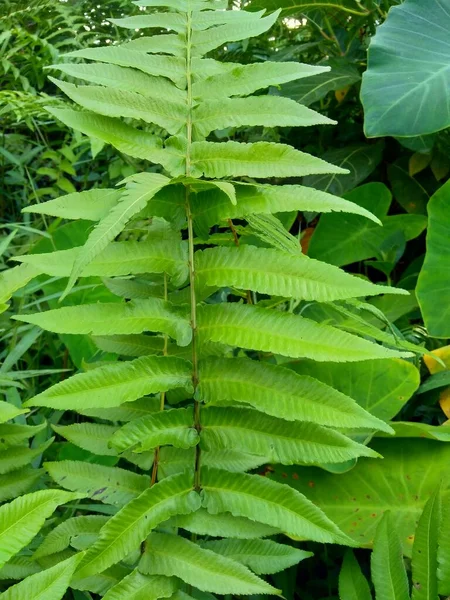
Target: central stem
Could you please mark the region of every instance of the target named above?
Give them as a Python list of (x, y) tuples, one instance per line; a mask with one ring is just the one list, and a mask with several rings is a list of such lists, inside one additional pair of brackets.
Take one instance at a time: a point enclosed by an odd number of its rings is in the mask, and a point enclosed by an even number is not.
[[(188, 232), (188, 249), (189, 271), (191, 316), (192, 338), (192, 357), (193, 369), (192, 378), (194, 390), (194, 427), (199, 432), (201, 431), (200, 412), (200, 404), (195, 398), (195, 393), (198, 383), (197, 327), (197, 318), (196, 309), (197, 305), (195, 287), (195, 268), (194, 245), (193, 216), (192, 218), (190, 199), (191, 189), (188, 183), (185, 188), (185, 204)], [(187, 129), (186, 134), (187, 140), (185, 177), (190, 177), (191, 173), (191, 156), (190, 158), (192, 139), (192, 76), (191, 72), (192, 22), (192, 12), (187, 12), (187, 39), (186, 63), (187, 95)], [(198, 443), (196, 449), (194, 473), (194, 489), (199, 490), (201, 486), (200, 480), (201, 450)]]

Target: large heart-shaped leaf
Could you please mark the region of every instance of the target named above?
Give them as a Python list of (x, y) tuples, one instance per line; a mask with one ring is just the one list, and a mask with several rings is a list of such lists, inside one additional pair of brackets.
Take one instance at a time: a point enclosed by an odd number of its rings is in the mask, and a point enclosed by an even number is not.
[(362, 6), (362, 4), (356, 0), (255, 0), (251, 5), (251, 9), (265, 9), (273, 11), (281, 8), (283, 16), (289, 15), (293, 15), (313, 10), (322, 9), (329, 10), (334, 9), (341, 10), (347, 13), (355, 15), (367, 15), (370, 11)]
[(375, 256), (382, 258), (382, 248), (401, 233), (406, 241), (416, 238), (426, 227), (427, 220), (424, 215), (412, 214), (405, 214), (386, 216), (391, 202), (391, 193), (383, 183), (368, 183), (353, 190), (345, 195), (346, 199), (350, 200), (368, 209), (382, 221), (383, 227), (371, 222), (356, 215), (332, 214), (323, 215), (311, 239), (308, 252), (309, 256), (340, 266), (367, 259)]
[(450, 79), (450, 46), (449, 42), (450, 18), (450, 0), (406, 0), (402, 5), (392, 8), (385, 23), (379, 27), (370, 45), (367, 72), (363, 75), (362, 92), (362, 100), (365, 111), (365, 132), (368, 137), (392, 136), (407, 137), (428, 134), (447, 128), (450, 124), (450, 106), (447, 101)]
[(450, 182), (446, 182), (433, 196), (428, 205), (429, 225), (427, 236), (427, 251), (424, 264), (419, 276), (417, 288), (417, 295), (425, 323), (431, 336), (445, 338), (450, 336), (450, 243)]
[(354, 145), (342, 148), (337, 148), (329, 150), (322, 155), (323, 160), (328, 161), (343, 168), (348, 169), (349, 173), (345, 175), (339, 174), (328, 174), (310, 175), (304, 178), (304, 184), (311, 187), (340, 196), (356, 187), (358, 184), (363, 182), (374, 170), (381, 160), (383, 152), (384, 144), (380, 142), (376, 144), (370, 144)]
[(371, 446), (384, 456), (384, 460), (361, 459), (353, 469), (341, 475), (336, 475), (316, 468), (276, 466), (270, 477), (282, 482), (287, 483), (306, 496), (346, 533), (352, 537), (362, 546), (370, 547), (373, 543), (376, 528), (385, 511), (390, 510), (406, 554), (411, 554), (416, 524), (425, 504), (434, 492), (442, 479), (443, 483), (444, 503), (449, 501), (450, 473), (450, 445), (429, 440), (419, 439), (383, 440), (379, 439)]
[(398, 359), (387, 359), (378, 361), (371, 361), (356, 363), (331, 363), (321, 364), (313, 361), (305, 360), (283, 366), (289, 366), (298, 373), (314, 377), (356, 400), (360, 406), (378, 418), (388, 421), (397, 414), (419, 386), (420, 380), (419, 371), (412, 363)]

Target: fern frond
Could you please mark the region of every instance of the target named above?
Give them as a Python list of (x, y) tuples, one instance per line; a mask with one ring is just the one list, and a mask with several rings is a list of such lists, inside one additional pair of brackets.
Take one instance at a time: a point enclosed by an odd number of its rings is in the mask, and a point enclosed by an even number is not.
[(178, 583), (175, 578), (170, 578), (162, 576), (149, 576), (141, 573), (136, 569), (125, 577), (117, 584), (110, 588), (102, 600), (154, 600), (171, 597), (176, 591), (178, 587)]
[(312, 377), (299, 375), (290, 369), (244, 358), (209, 358), (200, 362), (199, 371), (199, 384), (197, 390), (197, 397), (206, 403), (212, 404), (231, 403), (242, 403), (250, 405), (264, 413), (287, 420), (305, 421), (332, 427), (353, 428), (373, 428), (391, 433), (392, 429), (384, 422), (367, 412), (348, 396)]
[(53, 442), (55, 438), (51, 438), (47, 441), (37, 447), (29, 448), (26, 446), (14, 446), (0, 452), (0, 475), (4, 475), (29, 464), (36, 458), (42, 454)]
[(243, 517), (269, 525), (297, 537), (323, 542), (351, 544), (351, 540), (319, 509), (299, 492), (290, 487), (259, 476), (239, 473), (232, 473), (217, 469), (203, 468), (202, 473), (202, 505), (211, 513), (231, 512), (234, 516)]
[(232, 141), (222, 143), (201, 141), (192, 143), (191, 150), (191, 163), (194, 176), (199, 177), (203, 175), (209, 178), (219, 178), (239, 176), (248, 176), (257, 178), (303, 176), (313, 174), (329, 173), (346, 174), (346, 170), (328, 163), (284, 144), (268, 142), (243, 143)]
[(280, 13), (280, 9), (265, 17), (261, 17), (261, 13), (248, 13), (253, 15), (253, 18), (243, 17), (237, 14), (235, 23), (232, 22), (227, 24), (200, 31), (193, 30), (192, 35), (192, 55), (196, 57), (202, 56), (211, 51), (228, 42), (238, 41), (260, 35), (270, 29), (276, 21)]
[(60, 505), (81, 497), (80, 495), (58, 490), (44, 490), (22, 496), (0, 507), (0, 568), (32, 540), (42, 527), (45, 521), (56, 509)]
[[(184, 100), (184, 92), (178, 88), (171, 82), (165, 78), (148, 75), (136, 69), (126, 68), (111, 64), (99, 63), (78, 64), (70, 63), (65, 63), (53, 65), (52, 67), (72, 77), (103, 86), (113, 88), (127, 92), (134, 92), (148, 98), (163, 98), (169, 96), (173, 100), (180, 102)], [(129, 49), (140, 49), (135, 47), (137, 42), (144, 43), (144, 39), (150, 38), (140, 38), (123, 46)], [(170, 36), (160, 36), (164, 41)], [(154, 41), (156, 36), (150, 39)], [(132, 115), (135, 119), (138, 115)], [(147, 48), (143, 51), (148, 52)]]
[(176, 12), (172, 13), (165, 12), (161, 13), (153, 12), (150, 14), (143, 14), (129, 17), (109, 19), (111, 23), (119, 27), (134, 29), (159, 28), (175, 30), (178, 33), (184, 33), (187, 27), (186, 16)]
[(386, 286), (377, 286), (366, 280), (350, 275), (335, 267), (300, 254), (294, 255), (277, 250), (246, 245), (228, 248), (224, 247), (212, 248), (196, 252), (196, 269), (199, 285), (223, 287), (227, 286), (253, 290), (265, 294), (323, 302), (349, 298), (387, 293), (409, 294), (403, 290)]
[(135, 128), (122, 122), (121, 120), (92, 113), (75, 111), (70, 109), (48, 108), (49, 112), (57, 119), (69, 127), (114, 146), (121, 152), (133, 157), (161, 164), (170, 172), (178, 172), (183, 164), (184, 157), (182, 153), (173, 149), (169, 150), (163, 149), (161, 140), (150, 133)]
[[(134, 242), (136, 241), (112, 242), (81, 271), (80, 276), (86, 277), (91, 276), (116, 277), (146, 273), (165, 273), (172, 277), (174, 285), (179, 285), (187, 279), (188, 274), (187, 251), (187, 245), (174, 237), (170, 239), (155, 240), (151, 236), (148, 241)], [(32, 265), (36, 270), (51, 276), (69, 277), (80, 254), (82, 248), (72, 248), (72, 249), (40, 254), (32, 254), (16, 257), (22, 263)]]
[(225, 590), (232, 594), (246, 595), (253, 594), (267, 594), (280, 595), (281, 592), (259, 578), (243, 565), (230, 558), (207, 549), (179, 536), (159, 533), (152, 533), (147, 540), (146, 551), (139, 564), (139, 569), (144, 573), (179, 577), (186, 583), (206, 592), (221, 593)]
[(73, 491), (82, 493), (93, 499), (109, 504), (122, 506), (138, 496), (148, 488), (150, 483), (150, 477), (138, 474), (116, 467), (111, 467), (95, 464), (91, 464), (81, 461), (71, 461), (46, 462), (44, 466), (53, 480), (63, 487)]
[(297, 315), (275, 311), (253, 306), (234, 304), (218, 304), (198, 307), (198, 333), (201, 341), (205, 340), (223, 343), (243, 348), (275, 353), (294, 358), (311, 358), (317, 361), (347, 362), (394, 357), (410, 357), (411, 353), (394, 351), (326, 325), (320, 324)]
[(33, 485), (43, 474), (43, 469), (38, 469), (31, 467), (27, 467), (19, 468), (14, 465), (13, 470), (8, 473), (2, 475), (0, 479), (0, 502), (16, 498), (29, 491)]
[(302, 78), (308, 77), (329, 71), (329, 67), (315, 66), (293, 62), (268, 62), (243, 65), (236, 65), (229, 73), (219, 76), (211, 76), (193, 84), (192, 89), (193, 97), (198, 100), (210, 100), (233, 96), (247, 96), (260, 89), (278, 85)]
[(145, 36), (137, 38), (128, 42), (121, 44), (121, 47), (130, 50), (135, 50), (147, 53), (162, 53), (180, 57), (184, 56), (185, 47), (183, 39), (179, 36), (175, 34), (165, 34), (161, 35), (156, 35), (149, 37)]
[(89, 236), (76, 259), (65, 291), (63, 296), (68, 293), (83, 270), (124, 228), (130, 219), (142, 210), (153, 197), (160, 190), (171, 181), (163, 175), (155, 174), (147, 174), (145, 189), (133, 182), (128, 183), (118, 202), (109, 212), (106, 216), (102, 218)]
[(202, 432), (200, 446), (210, 451), (230, 448), (257, 455), (268, 457), (269, 462), (287, 464), (304, 464), (338, 463), (360, 456), (378, 457), (377, 453), (370, 449), (333, 430), (311, 423), (287, 422), (247, 408), (212, 407), (202, 411)]
[(283, 544), (277, 543), (271, 540), (249, 539), (222, 539), (211, 541), (203, 542), (202, 547), (231, 558), (245, 565), (258, 575), (265, 574), (272, 574), (286, 569), (313, 555), (312, 553)]
[(374, 547), (371, 558), (371, 570), (372, 578), (376, 591), (376, 596), (377, 600), (409, 600), (409, 588), (406, 571), (403, 561), (402, 550), (400, 540), (397, 531), (393, 526), (390, 513), (387, 510), (384, 514), (377, 527), (374, 543)]
[(196, 226), (203, 231), (223, 220), (244, 218), (248, 215), (295, 211), (328, 212), (338, 211), (359, 214), (381, 224), (378, 218), (365, 209), (347, 200), (342, 199), (322, 191), (297, 185), (272, 186), (268, 185), (246, 185), (234, 182), (237, 195), (237, 206), (231, 206), (226, 199), (207, 192), (196, 194), (192, 201), (192, 209)]
[(75, 570), (83, 556), (82, 552), (67, 559), (44, 571), (31, 575), (17, 584), (12, 586), (2, 594), (2, 600), (22, 600), (29, 598), (35, 600), (60, 600), (63, 596), (68, 588)]
[(244, 517), (234, 517), (231, 513), (211, 514), (205, 508), (201, 508), (196, 511), (188, 515), (179, 515), (171, 519), (168, 523), (174, 527), (181, 528), (198, 535), (204, 535), (214, 537), (234, 538), (247, 540), (266, 537), (280, 532), (269, 525), (262, 524)]
[(182, 387), (192, 390), (190, 364), (182, 359), (171, 357), (147, 356), (132, 361), (103, 366), (88, 372), (75, 375), (53, 386), (24, 403), (28, 406), (44, 406), (61, 409), (83, 409), (115, 407), (126, 402), (130, 402), (148, 394), (165, 391)]
[(31, 265), (21, 265), (5, 271), (0, 272), (0, 304), (6, 303), (16, 291), (20, 289), (40, 274), (38, 270)]
[(81, 106), (96, 113), (110, 117), (130, 117), (160, 126), (165, 129), (171, 134), (176, 134), (184, 127), (186, 108), (181, 102), (172, 101), (165, 98), (162, 103), (160, 98), (144, 97), (136, 92), (106, 88), (99, 86), (78, 86), (49, 77), (68, 97)]
[(33, 556), (36, 559), (63, 551), (69, 546), (72, 538), (80, 534), (93, 533), (97, 533), (110, 517), (99, 515), (90, 515), (88, 516), (81, 516), (70, 518), (56, 526), (45, 538), (42, 543), (35, 552)]
[(0, 401), (0, 423), (4, 423), (7, 421), (11, 420), (20, 415), (25, 414), (29, 411), (27, 409), (19, 408), (8, 402)]
[(259, 126), (271, 127), (278, 126), (309, 126), (323, 124), (335, 124), (335, 122), (306, 107), (299, 104), (293, 100), (276, 96), (256, 96), (256, 97), (214, 100), (200, 103), (193, 111), (193, 129), (200, 138), (205, 138), (211, 131), (223, 129), (228, 127)]
[(80, 578), (89, 576), (101, 571), (120, 561), (139, 545), (158, 524), (177, 514), (187, 514), (198, 509), (200, 505), (200, 497), (192, 488), (192, 477), (186, 473), (165, 479), (149, 488), (114, 515), (101, 530), (99, 539), (89, 550), (84, 557), (77, 574)]
[[(66, 219), (83, 219), (93, 221), (98, 221), (105, 217), (109, 212), (117, 203), (122, 193), (122, 190), (110, 189), (92, 189), (94, 190), (68, 194), (59, 198), (38, 204), (25, 207), (22, 211), (24, 213), (32, 213), (43, 214)], [(26, 259), (40, 255), (26, 255), (22, 258)]]
[(13, 446), (21, 445), (24, 441), (29, 439), (34, 436), (47, 427), (47, 423), (46, 422), (35, 426), (15, 424), (0, 424), (0, 451)]
[(352, 551), (349, 550), (345, 555), (341, 570), (339, 576), (339, 594), (340, 600), (372, 600), (372, 595), (370, 591), (369, 585)]
[(412, 554), (412, 600), (426, 600), (438, 598), (438, 544), (439, 532), (441, 528), (441, 514), (442, 510), (441, 491), (440, 485), (433, 495), (428, 500), (419, 519), (415, 533)]
[[(51, 425), (55, 432), (72, 443), (89, 452), (102, 456), (118, 456), (119, 454), (115, 449), (110, 447), (109, 442), (110, 438), (116, 433), (119, 428), (114, 426), (96, 423), (74, 423), (74, 424), (63, 426)], [(138, 455), (130, 452), (126, 452), (119, 457), (139, 466), (143, 469), (148, 469), (152, 466), (154, 456), (152, 452), (146, 452)]]
[(37, 325), (44, 329), (58, 333), (103, 335), (136, 334), (146, 331), (165, 333), (176, 339), (181, 347), (190, 344), (192, 332), (187, 319), (183, 316), (184, 310), (178, 311), (166, 301), (154, 298), (147, 300), (136, 300), (126, 303), (101, 303), (66, 307), (28, 315), (18, 315), (14, 317), (16, 320)]
[(171, 80), (179, 87), (183, 87), (186, 83), (186, 75), (185, 60), (181, 58), (169, 56), (149, 55), (143, 52), (129, 50), (124, 47), (112, 46), (107, 46), (96, 48), (88, 48), (71, 52), (64, 55), (67, 57), (84, 58), (90, 60), (121, 66), (135, 68), (149, 75), (166, 77)]
[(193, 408), (172, 409), (160, 412), (135, 420), (125, 425), (112, 435), (110, 442), (113, 447), (120, 451), (131, 448), (136, 452), (144, 451), (162, 445), (169, 445), (186, 449), (196, 445), (199, 440), (198, 432), (192, 427), (193, 421)]

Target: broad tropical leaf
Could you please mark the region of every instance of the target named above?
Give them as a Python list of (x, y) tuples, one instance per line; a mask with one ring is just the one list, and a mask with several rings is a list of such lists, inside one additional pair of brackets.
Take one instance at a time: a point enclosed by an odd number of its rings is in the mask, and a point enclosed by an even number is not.
[(65, 488), (82, 493), (93, 499), (109, 504), (121, 506), (138, 496), (150, 486), (150, 477), (116, 467), (111, 467), (79, 461), (67, 461), (48, 462), (44, 465), (52, 479)]
[(234, 304), (205, 305), (198, 309), (198, 331), (200, 339), (216, 342), (298, 358), (302, 357), (311, 358), (317, 361), (348, 362), (382, 358), (411, 356), (409, 353), (390, 350), (329, 326), (320, 324), (296, 315), (253, 306)]
[[(450, 258), (450, 251), (448, 242), (450, 231), (450, 182), (446, 182), (433, 196), (428, 204), (429, 224), (427, 235), (427, 250), (424, 263), (420, 273), (417, 288), (417, 295), (425, 323), (431, 336), (447, 338), (450, 334), (449, 320), (450, 316), (450, 276), (448, 270), (443, 268)], [(438, 297), (439, 302), (435, 302)]]
[(182, 537), (168, 534), (152, 533), (148, 539), (145, 553), (140, 561), (139, 568), (143, 573), (176, 576), (188, 584), (206, 592), (221, 593), (225, 590), (232, 594), (268, 594), (279, 595), (281, 592), (256, 576), (249, 569), (233, 559), (200, 546)]
[(353, 538), (358, 546), (372, 547), (377, 525), (385, 512), (390, 511), (392, 515), (392, 523), (400, 538), (404, 554), (411, 555), (416, 525), (426, 503), (435, 491), (441, 480), (445, 482), (443, 486), (443, 505), (448, 500), (450, 488), (450, 445), (420, 438), (418, 439), (378, 439), (370, 445), (383, 456), (383, 460), (360, 459), (354, 468), (338, 475), (320, 469), (308, 467), (282, 467), (274, 466), (274, 471), (267, 476), (283, 483), (287, 483), (307, 497), (325, 512), (345, 533)]
[(191, 389), (191, 372), (189, 363), (179, 358), (171, 357), (148, 356), (131, 361), (110, 365), (106, 365), (85, 373), (75, 375), (51, 387), (47, 390), (28, 400), (26, 404), (30, 406), (44, 406), (61, 409), (83, 409), (117, 407), (126, 402), (130, 402), (148, 394), (166, 391), (170, 389), (181, 388)]
[(286, 545), (277, 543), (271, 540), (249, 539), (222, 539), (202, 543), (202, 547), (217, 553), (231, 558), (245, 565), (257, 574), (271, 574), (284, 570), (313, 555), (312, 553)]
[(89, 576), (101, 571), (120, 561), (139, 545), (158, 524), (177, 514), (187, 514), (198, 509), (200, 505), (200, 497), (192, 488), (193, 483), (192, 478), (189, 474), (184, 473), (165, 479), (152, 487), (147, 489), (139, 496), (130, 502), (110, 519), (102, 529), (98, 540), (89, 550), (84, 557), (77, 575), (81, 578)]
[(45, 422), (36, 426), (13, 424), (0, 424), (0, 450), (3, 450), (12, 446), (16, 446), (20, 445), (25, 441), (36, 435), (41, 431), (47, 427), (47, 423)]
[(376, 600), (409, 600), (409, 593), (407, 576), (403, 560), (401, 544), (397, 533), (392, 524), (392, 517), (388, 511), (383, 516), (378, 526), (376, 531), (373, 550), (371, 560), (371, 565), (372, 579), (375, 587), (376, 595)]
[[(360, 406), (373, 415), (384, 421), (389, 421), (395, 417), (417, 389), (420, 383), (420, 374), (416, 366), (406, 360), (392, 359), (385, 359), (378, 361), (366, 361), (359, 363), (334, 363), (318, 364), (310, 360), (298, 361), (286, 365), (300, 375), (314, 378), (326, 384), (336, 392), (338, 391), (353, 398)], [(337, 420), (335, 425), (339, 426)]]
[(228, 512), (235, 516), (249, 518), (282, 530), (291, 535), (321, 542), (347, 543), (350, 541), (324, 513), (297, 491), (288, 486), (279, 484), (256, 475), (231, 473), (217, 469), (202, 468), (202, 504), (212, 514)]
[(16, 498), (11, 502), (0, 507), (0, 566), (2, 566), (30, 542), (39, 531), (48, 517), (52, 515), (56, 508), (60, 505), (81, 497), (80, 495), (58, 490), (43, 490)]
[[(440, 0), (430, 0), (425, 3), (420, 0), (407, 0), (399, 6), (393, 6), (385, 22), (379, 27), (370, 45), (368, 57), (368, 68), (363, 76), (362, 91), (362, 100), (365, 110), (365, 132), (368, 137), (391, 136), (409, 137), (430, 134), (450, 126), (450, 108), (446, 105), (442, 106), (441, 100), (448, 86), (448, 80), (450, 73), (450, 50), (446, 33), (450, 25), (450, 14), (447, 3)], [(398, 48), (401, 43), (402, 53), (398, 55)]]

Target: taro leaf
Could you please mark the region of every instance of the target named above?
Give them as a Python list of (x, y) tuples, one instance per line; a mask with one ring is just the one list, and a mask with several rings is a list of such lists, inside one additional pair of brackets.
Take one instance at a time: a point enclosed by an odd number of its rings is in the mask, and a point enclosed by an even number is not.
[(383, 246), (400, 231), (407, 241), (415, 238), (426, 228), (427, 220), (424, 215), (406, 214), (386, 216), (391, 202), (391, 193), (383, 183), (369, 183), (355, 189), (348, 193), (344, 197), (369, 210), (382, 220), (383, 227), (357, 215), (343, 214), (329, 214), (323, 215), (311, 239), (308, 252), (308, 256), (339, 266), (375, 257), (383, 258), (380, 253)]
[(251, 10), (266, 9), (271, 12), (281, 8), (282, 12), (282, 16), (293, 15), (313, 10), (322, 9), (328, 10), (332, 9), (341, 10), (350, 14), (359, 16), (363, 15), (367, 15), (371, 12), (363, 7), (361, 3), (356, 0), (254, 0), (251, 4)]
[(345, 59), (333, 58), (319, 66), (330, 66), (331, 70), (326, 72), (297, 80), (281, 86), (281, 95), (292, 98), (301, 104), (308, 106), (324, 97), (331, 91), (336, 91), (358, 82), (361, 78), (358, 69), (351, 63)]
[(408, 172), (403, 169), (399, 165), (393, 164), (388, 167), (388, 177), (392, 187), (394, 197), (397, 201), (408, 213), (417, 214), (426, 214), (426, 208), (429, 197), (426, 191), (417, 180), (410, 176)]
[(417, 295), (425, 323), (430, 336), (444, 338), (450, 337), (450, 204), (450, 180), (433, 195), (428, 205), (429, 223), (427, 235), (427, 250), (424, 263), (418, 279), (417, 290)]
[(359, 405), (378, 418), (388, 421), (396, 415), (413, 394), (419, 385), (420, 379), (419, 371), (412, 363), (399, 359), (384, 359), (377, 361), (368, 361), (353, 363), (319, 363), (307, 360), (284, 364), (302, 375), (309, 375), (331, 386), (341, 392), (353, 398)]
[[(413, 438), (432, 439), (444, 442), (450, 442), (450, 424), (448, 425), (444, 424), (439, 426), (435, 426), (424, 423), (414, 422), (399, 422), (401, 421), (391, 423), (397, 438)], [(384, 433), (380, 433), (380, 437), (384, 437)]]
[(383, 456), (384, 460), (361, 459), (353, 469), (339, 476), (314, 467), (290, 467), (274, 466), (268, 476), (281, 482), (287, 483), (302, 493), (325, 512), (327, 516), (337, 524), (342, 531), (354, 538), (357, 543), (365, 547), (372, 545), (377, 525), (385, 511), (390, 510), (406, 555), (411, 555), (416, 523), (428, 499), (432, 495), (442, 479), (444, 483), (443, 494), (443, 504), (450, 502), (450, 445), (430, 440), (420, 439), (377, 439), (371, 446)]
[(384, 148), (384, 142), (379, 142), (375, 144), (367, 144), (351, 146), (337, 149), (332, 149), (324, 153), (321, 158), (326, 161), (350, 171), (348, 175), (325, 174), (327, 175), (311, 175), (304, 178), (303, 183), (307, 186), (334, 194), (340, 196), (356, 187), (360, 183), (364, 181), (374, 170), (381, 160)]
[(450, 123), (450, 105), (446, 100), (448, 96), (450, 77), (450, 47), (448, 33), (450, 29), (450, 0), (406, 0), (402, 5), (392, 8), (384, 24), (377, 28), (377, 32), (370, 45), (368, 57), (368, 68), (363, 76), (362, 89), (362, 100), (365, 111), (365, 132), (368, 137), (392, 136), (409, 137), (430, 134), (448, 127)]

